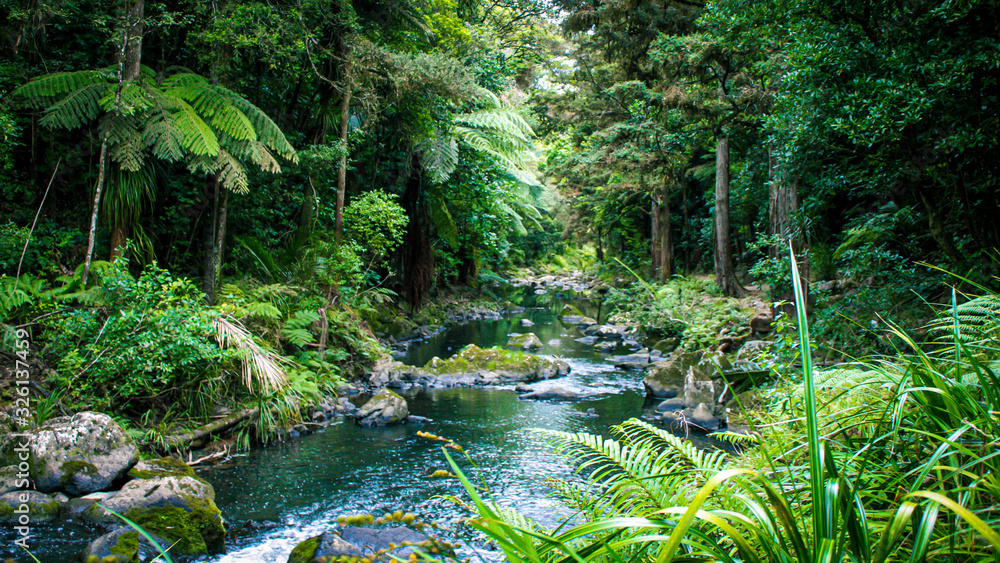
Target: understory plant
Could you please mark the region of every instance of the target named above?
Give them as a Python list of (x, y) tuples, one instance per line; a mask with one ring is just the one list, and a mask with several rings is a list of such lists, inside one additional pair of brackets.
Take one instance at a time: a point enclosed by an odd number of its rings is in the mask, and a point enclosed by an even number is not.
[[(755, 426), (759, 447), (752, 457), (697, 453), (692, 446), (639, 421), (628, 421), (616, 429), (617, 441), (584, 434), (555, 434), (555, 445), (575, 464), (584, 484), (558, 482), (556, 488), (582, 516), (551, 531), (499, 508), (468, 479), (448, 452), (444, 451), (480, 515), (470, 524), (494, 540), (509, 561), (519, 563), (612, 561), (616, 563), (639, 561), (855, 562), (876, 563), (907, 560), (996, 561), (1000, 551), (997, 431), (998, 383), (991, 363), (971, 357), (956, 331), (950, 345), (929, 354), (907, 339), (912, 351), (885, 360), (823, 373), (813, 367), (805, 311), (797, 310), (802, 370), (801, 381), (787, 390), (787, 419)], [(795, 266), (791, 268), (793, 287), (799, 301), (805, 296)]]

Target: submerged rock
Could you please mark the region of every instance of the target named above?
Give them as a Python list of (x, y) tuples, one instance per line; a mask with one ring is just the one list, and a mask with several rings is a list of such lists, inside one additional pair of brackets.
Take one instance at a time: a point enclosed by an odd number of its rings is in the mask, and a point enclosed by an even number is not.
[[(28, 443), (31, 452), (30, 475), (36, 489), (42, 492), (65, 492), (73, 497), (106, 489), (121, 478), (138, 460), (138, 449), (134, 442), (110, 416), (93, 412), (80, 412), (71, 417), (59, 417), (25, 433), (24, 441)], [(17, 462), (13, 451), (1, 452), (9, 465)]]
[(385, 528), (375, 528), (346, 526), (338, 530), (329, 530), (320, 535), (300, 543), (293, 550), (289, 556), (288, 563), (311, 563), (315, 561), (336, 561), (342, 558), (353, 559), (363, 557), (370, 558), (379, 553), (389, 556), (385, 560), (406, 559), (412, 554), (417, 554), (416, 550), (428, 544), (429, 540), (426, 536), (404, 526)]
[(554, 387), (547, 389), (534, 391), (520, 395), (518, 398), (528, 400), (561, 400), (565, 401), (572, 400), (577, 400), (588, 397), (592, 394), (585, 391), (573, 389), (569, 389), (562, 387)]
[(409, 411), (406, 401), (396, 393), (388, 389), (382, 389), (359, 409), (356, 414), (356, 421), (363, 426), (380, 426), (400, 423), (408, 417)]

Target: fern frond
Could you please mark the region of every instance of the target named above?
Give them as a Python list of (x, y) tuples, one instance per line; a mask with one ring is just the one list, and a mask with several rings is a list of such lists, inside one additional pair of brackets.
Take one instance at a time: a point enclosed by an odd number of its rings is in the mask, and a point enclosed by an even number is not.
[(218, 139), (212, 129), (190, 105), (182, 100), (178, 100), (178, 110), (171, 115), (182, 135), (185, 149), (197, 156), (209, 156), (214, 157), (218, 155), (220, 150)]
[(249, 192), (249, 182), (246, 169), (240, 161), (224, 149), (220, 149), (217, 160), (217, 167), (219, 180), (225, 188), (238, 193), (245, 194)]
[(105, 83), (95, 83), (86, 85), (72, 92), (48, 107), (39, 123), (48, 128), (74, 129), (90, 123), (99, 116), (102, 110), (100, 100), (105, 97), (112, 85)]
[(67, 94), (96, 86), (100, 86), (106, 89), (116, 82), (112, 66), (106, 69), (56, 73), (44, 75), (36, 78), (14, 90), (12, 95), (24, 98), (33, 107), (43, 107), (49, 105), (54, 101)]
[(158, 113), (147, 122), (142, 135), (143, 141), (151, 150), (153, 155), (157, 158), (169, 161), (180, 161), (184, 155), (183, 143), (184, 137), (177, 124), (172, 119), (164, 119), (162, 115)]
[(235, 95), (232, 101), (233, 106), (240, 110), (252, 123), (256, 131), (258, 140), (281, 157), (294, 163), (299, 162), (297, 153), (280, 129), (267, 114), (248, 101)]
[(623, 440), (634, 446), (662, 452), (667, 454), (689, 468), (701, 472), (712, 473), (720, 471), (729, 463), (728, 456), (721, 450), (710, 451), (698, 448), (689, 441), (683, 440), (663, 429), (637, 419), (630, 419), (613, 428), (613, 432)]
[(416, 148), (420, 156), (422, 166), (429, 174), (433, 182), (440, 183), (446, 182), (456, 169), (459, 161), (459, 153), (456, 138), (442, 136), (438, 130), (433, 136), (417, 143)]

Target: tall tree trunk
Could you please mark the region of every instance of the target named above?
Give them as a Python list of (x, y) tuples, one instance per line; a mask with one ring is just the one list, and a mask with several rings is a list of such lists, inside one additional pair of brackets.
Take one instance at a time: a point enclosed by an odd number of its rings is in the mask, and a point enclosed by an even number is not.
[(745, 292), (735, 277), (730, 238), (729, 211), (729, 142), (727, 137), (719, 137), (716, 152), (715, 230), (715, 254), (714, 259), (716, 279), (717, 283), (724, 294), (730, 296), (740, 296)]
[(343, 89), (340, 112), (340, 130), (339, 135), (342, 152), (338, 165), (337, 180), (337, 190), (335, 210), (335, 239), (340, 242), (343, 232), (343, 211), (346, 194), (346, 177), (348, 149), (349, 121), (349, 113), (352, 94), (352, 68), (353, 64), (351, 48), (348, 44), (345, 48), (346, 53), (344, 66)]
[(651, 196), (650, 219), (651, 241), (651, 277), (654, 279), (660, 279), (661, 255), (662, 250), (661, 245), (660, 224), (661, 220), (660, 215), (660, 204), (658, 200), (658, 194), (654, 193)]
[(658, 227), (660, 255), (659, 256), (660, 261), (657, 269), (659, 273), (659, 281), (664, 284), (669, 280), (673, 272), (673, 251), (671, 229), (669, 192), (665, 186), (663, 190), (659, 195), (657, 204), (658, 208), (659, 222)]
[[(802, 232), (794, 224), (793, 219), (799, 208), (798, 179), (787, 182), (783, 180), (777, 160), (772, 151), (769, 157), (769, 228), (770, 234), (779, 236), (790, 244), (797, 258), (800, 278), (805, 281), (803, 289), (807, 303), (802, 306), (808, 308), (809, 261), (806, 242)], [(782, 309), (790, 318), (795, 318), (796, 297), (791, 287), (771, 287), (772, 295), (777, 301), (790, 304)], [(769, 250), (771, 257), (780, 260), (787, 260), (788, 256), (783, 246), (774, 245)]]
[(927, 192), (923, 187), (917, 187), (918, 194), (924, 206), (928, 221), (929, 233), (933, 239), (945, 254), (952, 262), (955, 268), (961, 270), (964, 263), (962, 256), (956, 247), (950, 233), (948, 233), (939, 215), (939, 210)]
[(422, 183), (420, 169), (415, 157), (410, 155), (409, 175), (401, 203), (409, 219), (405, 241), (402, 250), (404, 291), (410, 305), (411, 313), (419, 310), (425, 297), (432, 285), (434, 274), (434, 253), (431, 245), (429, 220), (426, 199)]

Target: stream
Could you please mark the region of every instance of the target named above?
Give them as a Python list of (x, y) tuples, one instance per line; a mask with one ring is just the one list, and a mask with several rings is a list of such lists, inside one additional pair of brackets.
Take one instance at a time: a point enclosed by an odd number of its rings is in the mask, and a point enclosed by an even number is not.
[[(569, 516), (549, 495), (546, 478), (574, 478), (566, 465), (546, 447), (546, 439), (531, 429), (609, 434), (609, 427), (654, 408), (644, 405), (643, 372), (618, 370), (607, 359), (611, 353), (624, 355), (632, 349), (622, 346), (608, 353), (574, 340), (582, 336), (574, 325), (566, 325), (556, 318), (563, 301), (548, 296), (520, 313), (505, 315), (501, 319), (463, 322), (410, 347), (400, 361), (421, 366), (435, 356), (447, 358), (471, 342), (483, 347), (505, 344), (509, 333), (534, 332), (546, 346), (535, 353), (559, 356), (571, 365), (570, 376), (531, 384), (536, 390), (548, 387), (586, 388), (595, 394), (577, 402), (521, 401), (512, 388), (409, 389), (400, 392), (408, 401), (411, 414), (429, 418), (430, 422), (363, 429), (350, 420), (332, 423), (316, 433), (249, 451), (221, 465), (198, 471), (216, 490), (216, 503), (231, 526), (227, 540), (227, 553), (208, 560), (219, 563), (284, 562), (295, 545), (334, 526), (338, 516), (366, 512), (377, 515), (401, 509), (448, 526), (467, 515), (448, 495), (465, 496), (456, 479), (433, 479), (428, 477), (438, 469), (449, 469), (439, 443), (417, 436), (418, 431), (435, 433), (463, 445), (497, 500), (549, 525)], [(41, 562), (71, 561), (95, 534), (70, 522), (40, 527), (33, 546)], [(571, 303), (603, 323), (599, 303), (576, 299)], [(521, 319), (529, 319), (535, 326), (521, 327)], [(475, 472), (464, 459), (463, 469)]]

